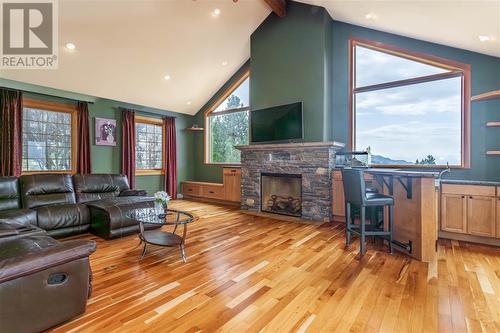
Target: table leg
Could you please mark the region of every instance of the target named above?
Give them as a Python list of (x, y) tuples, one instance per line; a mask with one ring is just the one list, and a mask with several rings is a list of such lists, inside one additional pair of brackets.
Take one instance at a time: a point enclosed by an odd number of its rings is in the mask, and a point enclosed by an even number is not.
[(139, 259), (140, 262), (144, 257), (146, 252), (147, 242), (144, 242), (144, 247), (141, 255)]
[(187, 224), (184, 224), (183, 227), (183, 232), (182, 241), (180, 245), (181, 258), (182, 258), (184, 262), (187, 262), (187, 258), (185, 250), (185, 243), (187, 232)]
[(181, 258), (185, 264), (187, 262), (187, 258), (186, 256), (184, 243), (182, 243), (181, 245), (180, 243), (180, 248)]

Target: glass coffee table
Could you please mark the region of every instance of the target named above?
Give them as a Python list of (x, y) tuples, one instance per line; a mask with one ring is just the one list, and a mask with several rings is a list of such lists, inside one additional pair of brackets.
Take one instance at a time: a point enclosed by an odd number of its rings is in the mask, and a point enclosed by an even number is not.
[[(142, 260), (146, 252), (147, 244), (166, 247), (174, 247), (179, 246), (181, 257), (185, 263), (187, 260), (185, 249), (185, 244), (187, 232), (187, 225), (198, 220), (198, 217), (194, 215), (184, 211), (170, 209), (166, 209), (164, 214), (157, 214), (154, 207), (143, 207), (129, 210), (126, 214), (127, 217), (138, 221), (140, 226), (140, 244), (144, 243), (144, 247), (139, 260)], [(172, 232), (162, 231), (161, 229), (145, 230), (144, 224), (167, 225), (175, 226)], [(176, 234), (178, 226), (182, 226), (183, 230), (182, 235)]]

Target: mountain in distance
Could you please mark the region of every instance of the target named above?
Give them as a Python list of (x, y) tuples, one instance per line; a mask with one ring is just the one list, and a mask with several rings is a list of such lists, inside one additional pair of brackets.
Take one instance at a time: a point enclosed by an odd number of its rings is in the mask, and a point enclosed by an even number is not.
[(371, 155), (371, 163), (374, 164), (380, 164), (399, 165), (412, 165), (415, 164), (404, 160), (395, 160), (379, 155)]

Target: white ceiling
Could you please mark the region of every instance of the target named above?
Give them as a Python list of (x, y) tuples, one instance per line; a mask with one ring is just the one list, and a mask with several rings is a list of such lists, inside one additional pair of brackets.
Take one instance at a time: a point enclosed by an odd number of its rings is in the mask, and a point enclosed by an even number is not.
[[(336, 20), (374, 29), (432, 42), (500, 57), (500, 0), (298, 0), (301, 2), (325, 7), (331, 16)], [(485, 42), (479, 41), (479, 35), (491, 37), (493, 41)], [(370, 13), (374, 15), (374, 19), (368, 19), (364, 16)]]
[[(229, 78), (248, 60), (250, 53), (250, 35), (271, 11), (263, 0), (241, 0), (237, 3), (227, 0), (101, 1), (89, 1), (59, 0), (59, 68), (55, 70), (5, 70), (0, 73), (0, 77), (141, 105), (190, 114), (195, 114)], [(70, 41), (77, 45), (75, 52), (68, 52), (63, 45)], [(218, 18), (212, 17), (212, 11), (218, 7), (221, 12)], [(163, 80), (166, 74), (171, 76), (170, 81)], [(222, 62), (227, 62), (227, 66), (222, 66)]]
[[(59, 40), (60, 46), (58, 70), (9, 70), (0, 72), (0, 77), (136, 104), (190, 114), (195, 114), (241, 65), (250, 57), (249, 37), (270, 12), (263, 0), (240, 0), (236, 3), (230, 0), (165, 0), (161, 1), (129, 0), (88, 1), (59, 0)], [(302, 0), (301, 2), (325, 6), (334, 19), (371, 28), (492, 55), (500, 56), (500, 0), (484, 1), (479, 0), (461, 1), (395, 0), (391, 1), (359, 0)], [(74, 52), (68, 52), (63, 46), (69, 41), (74, 42), (77, 48)], [(478, 35), (492, 36), (494, 42), (479, 42)], [(218, 18), (212, 17), (211, 13), (216, 7), (222, 11)], [(366, 13), (373, 13), (376, 17), (370, 21), (365, 18)], [(168, 73), (172, 78), (167, 81), (162, 78)]]

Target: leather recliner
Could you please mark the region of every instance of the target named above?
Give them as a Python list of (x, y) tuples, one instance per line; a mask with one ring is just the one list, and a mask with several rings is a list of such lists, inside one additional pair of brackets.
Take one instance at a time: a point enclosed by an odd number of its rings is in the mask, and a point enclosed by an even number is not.
[(72, 240), (64, 242), (59, 242), (45, 234), (44, 230), (34, 227), (27, 227), (12, 222), (0, 222), (0, 332), (39, 332), (61, 323), (85, 312), (87, 300), (90, 295), (91, 287), (91, 273), (89, 263), (89, 255), (95, 251), (95, 242), (82, 240)]

